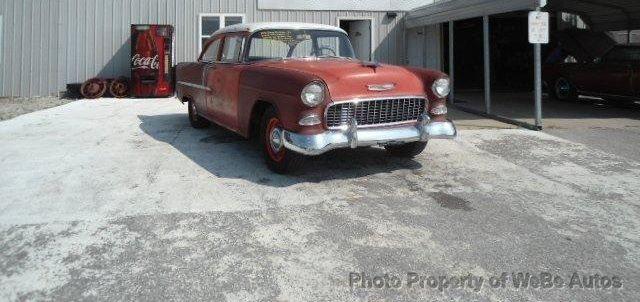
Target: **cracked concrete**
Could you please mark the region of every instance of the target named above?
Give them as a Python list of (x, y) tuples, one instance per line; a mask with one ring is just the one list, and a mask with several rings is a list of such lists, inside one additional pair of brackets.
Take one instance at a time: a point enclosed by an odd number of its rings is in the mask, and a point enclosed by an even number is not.
[[(337, 151), (309, 161), (303, 170), (292, 176), (270, 174), (253, 144), (216, 127), (200, 131), (188, 127), (185, 108), (175, 100), (104, 100), (80, 101), (0, 122), (0, 300), (76, 300), (343, 301), (516, 301), (637, 301), (640, 297), (637, 280), (640, 260), (640, 162), (547, 134), (515, 129), (497, 130), (462, 130), (459, 140), (431, 142), (428, 151), (413, 160), (390, 158), (379, 148)], [(408, 272), (439, 276), (473, 275), (487, 277), (507, 272), (552, 273), (568, 279), (573, 273), (621, 277), (621, 289), (556, 288), (550, 289), (481, 288), (478, 292), (468, 288), (438, 290), (406, 287), (386, 289), (349, 287), (349, 273), (361, 271), (371, 276), (389, 274), (403, 276)]]

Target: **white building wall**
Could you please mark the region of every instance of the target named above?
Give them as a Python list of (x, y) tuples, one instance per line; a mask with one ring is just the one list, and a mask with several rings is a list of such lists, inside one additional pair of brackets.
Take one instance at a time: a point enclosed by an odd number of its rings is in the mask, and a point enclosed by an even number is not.
[(56, 0), (49, 1), (35, 0), (0, 0), (0, 13), (3, 22), (0, 46), (0, 57), (0, 96), (13, 95), (44, 95), (56, 91), (58, 86), (57, 77), (57, 56), (59, 29), (58, 25), (59, 7)]

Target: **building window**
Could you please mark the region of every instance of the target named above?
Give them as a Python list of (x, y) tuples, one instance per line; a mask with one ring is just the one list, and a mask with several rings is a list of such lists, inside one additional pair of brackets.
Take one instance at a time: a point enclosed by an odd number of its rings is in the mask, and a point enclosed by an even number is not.
[(245, 14), (222, 14), (208, 13), (204, 13), (199, 15), (199, 25), (198, 48), (199, 54), (202, 50), (203, 45), (205, 45), (206, 40), (211, 37), (212, 34), (219, 29), (228, 26), (236, 24), (243, 23), (245, 18)]

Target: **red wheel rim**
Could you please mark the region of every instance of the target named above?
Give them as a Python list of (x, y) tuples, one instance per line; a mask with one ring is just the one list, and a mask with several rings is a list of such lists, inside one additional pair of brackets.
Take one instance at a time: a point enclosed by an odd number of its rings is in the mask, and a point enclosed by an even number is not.
[(110, 86), (110, 92), (114, 97), (119, 98), (123, 98), (128, 96), (128, 92), (129, 88), (128, 80), (124, 78), (120, 78), (113, 81)]
[(98, 78), (94, 78), (87, 81), (82, 85), (81, 89), (81, 93), (85, 98), (92, 99), (98, 98), (103, 96), (106, 90), (107, 86), (105, 81)]
[[(283, 128), (279, 119), (274, 117), (270, 119), (266, 127), (265, 140), (264, 144), (267, 152), (269, 156), (273, 161), (280, 162), (284, 159), (285, 153), (286, 152), (282, 142), (282, 132), (277, 130)], [(279, 142), (274, 142), (274, 139), (279, 139)]]

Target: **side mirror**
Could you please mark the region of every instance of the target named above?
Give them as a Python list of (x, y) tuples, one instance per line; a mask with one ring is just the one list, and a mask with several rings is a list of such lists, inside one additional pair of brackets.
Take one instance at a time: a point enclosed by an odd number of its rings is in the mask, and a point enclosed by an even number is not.
[(599, 64), (603, 62), (602, 58), (597, 58), (593, 60), (594, 65), (595, 64)]

